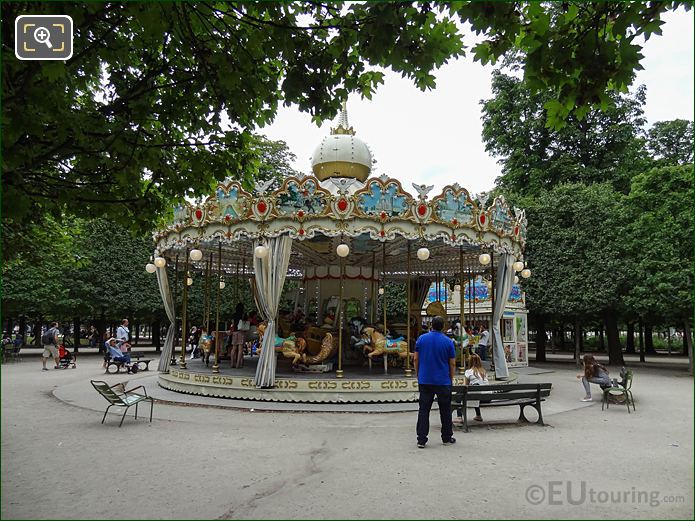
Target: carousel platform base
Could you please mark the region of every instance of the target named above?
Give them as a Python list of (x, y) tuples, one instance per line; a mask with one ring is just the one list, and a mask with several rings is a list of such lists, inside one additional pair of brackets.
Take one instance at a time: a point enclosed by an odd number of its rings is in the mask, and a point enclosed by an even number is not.
[[(274, 389), (257, 389), (253, 383), (258, 358), (246, 358), (244, 367), (239, 369), (229, 368), (229, 361), (221, 361), (218, 374), (212, 374), (212, 361), (208, 367), (199, 359), (187, 360), (185, 369), (173, 365), (167, 374), (159, 374), (158, 383), (162, 388), (176, 392), (209, 397), (272, 402), (305, 403), (343, 403), (347, 404), (368, 403), (415, 403), (418, 399), (418, 385), (415, 377), (405, 377), (403, 368), (392, 368), (385, 375), (382, 368), (355, 367), (345, 366), (343, 378), (337, 378), (335, 372), (325, 373), (294, 373), (291, 367), (279, 360)], [(464, 385), (463, 376), (457, 375), (453, 385)], [(516, 381), (518, 375), (510, 372), (510, 377), (504, 381), (509, 383)]]

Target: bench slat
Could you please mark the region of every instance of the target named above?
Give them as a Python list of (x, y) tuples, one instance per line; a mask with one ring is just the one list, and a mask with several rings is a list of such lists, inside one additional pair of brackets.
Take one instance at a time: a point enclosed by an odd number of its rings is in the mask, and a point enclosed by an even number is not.
[[(512, 391), (501, 393), (488, 393), (476, 391), (465, 393), (466, 401), (477, 401), (481, 400), (488, 401), (501, 401), (515, 399), (536, 399), (538, 392), (536, 391)], [(458, 403), (462, 401), (464, 396), (464, 393), (457, 393), (456, 395), (452, 395), (452, 402), (454, 401)], [(540, 390), (540, 397), (548, 397), (550, 394), (550, 390)]]

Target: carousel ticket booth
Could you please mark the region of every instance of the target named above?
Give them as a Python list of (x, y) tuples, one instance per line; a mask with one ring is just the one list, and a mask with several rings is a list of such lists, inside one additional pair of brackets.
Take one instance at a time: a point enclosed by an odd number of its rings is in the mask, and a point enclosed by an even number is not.
[[(451, 308), (462, 322), (488, 314), (492, 323), (491, 344), (497, 380), (510, 379), (509, 367), (526, 363), (526, 316), (521, 298), (515, 305), (516, 275), (531, 276), (522, 259), (527, 224), (523, 210), (509, 207), (501, 196), (488, 203), (486, 197), (474, 197), (455, 181), (435, 195), (431, 186), (412, 184), (413, 192), (407, 191), (398, 179), (384, 175), (371, 177), (372, 157), (369, 147), (357, 138), (343, 107), (337, 126), (317, 147), (312, 158), (313, 175), (284, 178), (281, 183), (266, 182), (249, 189), (234, 181), (222, 182), (204, 202), (175, 207), (173, 221), (156, 233), (154, 259), (146, 268), (156, 275), (170, 324), (159, 366), (159, 384), (167, 389), (187, 393), (242, 399), (336, 403), (417, 401), (417, 381), (413, 373), (412, 359), (423, 307), (437, 277), (466, 285), (475, 280), (489, 280), (488, 298), (477, 301), (475, 310), (466, 302)], [(232, 369), (220, 356), (220, 300), (225, 298), (223, 279), (238, 278), (250, 287), (263, 324), (258, 356), (248, 358), (243, 368)], [(192, 272), (205, 273), (211, 330), (218, 332), (210, 367), (197, 360), (187, 360), (184, 345), (174, 345), (175, 330), (187, 331), (187, 290)], [(301, 309), (306, 322), (298, 326), (280, 315), (279, 302), (287, 279), (297, 281), (295, 310)], [(389, 317), (386, 286), (403, 288), (398, 297), (407, 302), (408, 317)]]

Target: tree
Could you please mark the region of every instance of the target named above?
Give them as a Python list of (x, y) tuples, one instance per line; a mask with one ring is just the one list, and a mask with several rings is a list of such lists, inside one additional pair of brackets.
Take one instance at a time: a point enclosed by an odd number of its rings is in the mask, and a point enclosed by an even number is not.
[(636, 315), (650, 324), (686, 324), (690, 328), (693, 317), (693, 178), (693, 164), (680, 166), (658, 167), (635, 176), (632, 182), (632, 188), (627, 200), (627, 209), (630, 225), (627, 232), (631, 262), (630, 290), (627, 296), (627, 304)]
[(662, 165), (681, 165), (693, 163), (693, 145), (694, 141), (693, 136), (694, 132), (693, 127), (693, 122), (680, 119), (658, 122), (649, 129), (647, 146), (653, 157)]
[(546, 318), (559, 318), (576, 323), (598, 317), (606, 323), (610, 364), (622, 364), (622, 354), (618, 340), (617, 319), (622, 310), (622, 297), (627, 291), (628, 278), (627, 269), (628, 260), (625, 255), (626, 244), (622, 237), (626, 226), (623, 205), (624, 196), (615, 190), (607, 183), (586, 186), (580, 183), (559, 185), (538, 195), (533, 206), (527, 208), (529, 225), (526, 253), (535, 275), (523, 282), (527, 295), (527, 305), (531, 313)]
[(551, 129), (545, 125), (547, 101), (553, 98), (550, 91), (533, 93), (520, 79), (496, 71), (493, 76), (492, 87), (493, 95), (491, 99), (481, 101), (483, 116), (483, 138), (488, 152), (497, 157), (502, 165), (502, 174), (497, 182), (501, 190), (524, 195), (532, 195), (562, 183), (590, 183), (611, 181), (616, 189), (627, 193), (632, 174), (650, 164), (643, 145), (642, 128), (646, 122), (643, 111), (646, 93), (644, 87), (639, 87), (634, 95), (610, 94), (612, 105), (605, 110), (591, 110), (581, 120), (571, 115), (562, 129)]
[[(686, 2), (618, 3), (564, 2), (560, 4), (455, 2), (450, 4), (412, 3), (224, 3), (220, 2), (39, 4), (2, 3), (3, 43), (3, 185), (7, 204), (3, 217), (17, 226), (48, 212), (57, 218), (66, 211), (84, 217), (102, 216), (131, 227), (149, 228), (175, 198), (206, 194), (213, 182), (231, 175), (248, 183), (257, 175), (261, 159), (251, 133), (273, 120), (281, 101), (311, 113), (317, 121), (334, 116), (349, 91), (370, 97), (384, 76), (380, 69), (390, 68), (409, 78), (422, 90), (435, 87), (434, 70), (465, 51), (458, 27), (467, 22), (487, 38), (474, 46), (475, 58), (487, 64), (515, 49), (522, 54), (526, 83), (533, 89), (552, 89), (554, 98), (547, 103), (549, 124), (559, 126), (567, 115), (583, 116), (590, 106), (608, 105), (608, 92), (628, 87), (641, 58), (636, 38), (660, 33), (660, 15)], [(17, 15), (28, 13), (64, 13), (73, 17), (75, 32), (73, 57), (66, 62), (19, 61), (12, 57), (12, 25)]]

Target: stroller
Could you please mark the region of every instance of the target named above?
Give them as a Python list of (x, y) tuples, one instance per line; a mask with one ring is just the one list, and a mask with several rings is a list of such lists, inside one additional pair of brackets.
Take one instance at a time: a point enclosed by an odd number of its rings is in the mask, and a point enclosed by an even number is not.
[(67, 349), (64, 344), (59, 344), (59, 367), (62, 369), (72, 368), (76, 368), (76, 356)]

